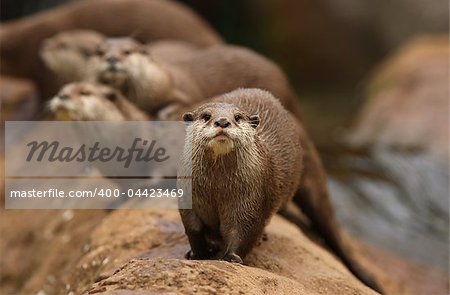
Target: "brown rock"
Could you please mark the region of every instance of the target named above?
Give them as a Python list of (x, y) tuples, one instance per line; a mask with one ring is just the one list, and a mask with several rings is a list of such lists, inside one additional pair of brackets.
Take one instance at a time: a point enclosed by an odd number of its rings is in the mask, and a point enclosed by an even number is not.
[[(275, 217), (267, 228), (268, 241), (264, 241), (253, 250), (246, 261), (247, 266), (236, 265), (221, 261), (185, 261), (183, 256), (189, 247), (177, 211), (134, 211), (126, 210), (114, 212), (93, 232), (89, 251), (81, 258), (73, 272), (65, 276), (66, 282), (72, 286), (75, 293), (89, 292), (96, 293), (119, 289), (142, 290), (153, 292), (169, 292), (182, 293), (199, 292), (203, 294), (218, 292), (234, 294), (285, 293), (318, 294), (375, 294), (371, 290), (359, 283), (336, 258), (304, 236), (297, 228), (279, 217)], [(99, 282), (93, 285), (95, 277)]]
[(39, 291), (57, 287), (63, 290), (66, 286), (59, 281), (61, 274), (70, 270), (70, 266), (75, 263), (82, 252), (82, 247), (94, 227), (99, 223), (107, 212), (103, 210), (2, 210), (0, 212), (0, 271), (0, 294), (35, 294)]
[(369, 265), (379, 269), (380, 282), (387, 275), (392, 281), (382, 285), (393, 290), (392, 294), (448, 294), (448, 254), (449, 188), (448, 184), (449, 80), (449, 36), (431, 36), (421, 38), (409, 43), (380, 66), (368, 83), (367, 100), (349, 137), (340, 150), (329, 159), (330, 187), (338, 218), (353, 235), (370, 244), (378, 247), (377, 251), (366, 250), (363, 257), (373, 257)]
[(350, 137), (350, 143), (356, 146), (378, 145), (409, 149), (422, 148), (443, 159), (448, 159), (449, 127), (449, 54), (449, 41), (448, 36), (437, 36), (420, 38), (408, 44), (378, 68), (369, 84), (368, 99), (359, 116), (358, 122)]

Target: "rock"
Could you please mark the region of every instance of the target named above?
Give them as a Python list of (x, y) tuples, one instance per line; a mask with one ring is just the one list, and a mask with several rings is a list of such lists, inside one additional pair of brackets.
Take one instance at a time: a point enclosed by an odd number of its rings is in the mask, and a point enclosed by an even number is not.
[[(84, 252), (75, 251), (79, 259), (61, 269), (56, 268), (51, 271), (58, 274), (58, 284), (45, 284), (45, 294), (60, 294), (64, 292), (72, 292), (76, 294), (110, 292), (121, 289), (148, 294), (164, 292), (187, 293), (197, 291), (201, 294), (213, 293), (222, 291), (228, 294), (258, 294), (262, 293), (279, 294), (293, 293), (312, 294), (376, 294), (351, 275), (347, 269), (333, 256), (305, 236), (295, 226), (276, 216), (267, 228), (268, 239), (255, 248), (246, 260), (247, 266), (237, 265), (222, 261), (188, 261), (182, 257), (189, 248), (182, 224), (177, 211), (149, 210), (119, 210), (113, 212), (90, 234), (89, 243)], [(35, 289), (27, 289), (27, 293), (38, 292), (43, 285), (36, 282)], [(42, 279), (46, 275), (36, 274)], [(65, 286), (70, 286), (68, 291)]]
[[(246, 265), (237, 265), (222, 261), (186, 261), (183, 256), (189, 248), (178, 213), (174, 210), (116, 210), (105, 217), (106, 211), (94, 210), (61, 211), (51, 210), (30, 211), (2, 210), (0, 214), (0, 232), (4, 238), (0, 244), (0, 265), (2, 269), (2, 294), (129, 294), (133, 295), (154, 294), (320, 294), (377, 294), (361, 283), (332, 255), (293, 225), (275, 215), (266, 230), (268, 239), (260, 243), (245, 260)], [(414, 290), (427, 291), (434, 290), (433, 294), (441, 294), (443, 279), (437, 275), (406, 265), (397, 258), (384, 254), (376, 249), (364, 247), (350, 240), (356, 254), (364, 258), (365, 266), (376, 274), (388, 294), (423, 294)], [(416, 280), (411, 283), (410, 276)], [(34, 220), (27, 223), (23, 220)]]
[(91, 232), (107, 213), (103, 210), (76, 210), (72, 211), (62, 210), (7, 210), (1, 209), (0, 214), (0, 267), (0, 279), (1, 283), (0, 294), (36, 294), (44, 288), (58, 286), (62, 289), (66, 287), (59, 280), (62, 273), (71, 270), (66, 268), (76, 262), (81, 252), (82, 247)]
[(393, 252), (427, 268), (448, 274), (449, 197), (448, 142), (449, 78), (448, 65), (449, 49), (448, 36), (429, 36), (412, 41), (391, 57), (377, 69), (368, 83), (366, 102), (358, 115), (356, 123), (340, 150), (325, 158), (330, 176), (330, 189), (339, 219), (353, 235), (371, 244)]
[[(303, 289), (303, 294), (313, 294), (317, 293), (330, 294), (356, 292), (363, 294), (374, 294), (358, 281), (331, 255), (306, 238), (297, 228), (278, 217), (274, 218), (267, 229), (268, 241), (262, 242), (249, 256), (245, 261), (248, 266), (236, 265), (221, 261), (185, 261), (183, 256), (189, 248), (177, 211), (115, 211), (93, 234), (91, 251), (82, 258), (78, 266), (88, 265), (94, 261), (101, 261), (108, 258), (109, 264), (97, 264), (96, 274), (105, 279), (88, 288), (90, 293), (120, 289), (144, 290), (154, 292), (166, 292), (187, 293), (197, 291), (207, 293), (215, 290), (220, 293), (247, 293), (251, 291), (255, 293), (285, 293)], [(78, 274), (70, 279), (77, 280)], [(84, 291), (78, 288), (77, 292)]]
[(424, 37), (411, 42), (381, 65), (375, 72), (368, 86), (368, 98), (366, 103), (358, 116), (358, 121), (349, 138), (350, 144), (358, 147), (370, 145), (387, 146), (395, 148), (412, 149), (423, 149), (441, 159), (448, 159), (449, 127), (449, 89), (448, 84), (450, 80), (448, 69), (449, 65), (448, 57), (450, 53), (448, 36), (438, 36), (436, 37)]

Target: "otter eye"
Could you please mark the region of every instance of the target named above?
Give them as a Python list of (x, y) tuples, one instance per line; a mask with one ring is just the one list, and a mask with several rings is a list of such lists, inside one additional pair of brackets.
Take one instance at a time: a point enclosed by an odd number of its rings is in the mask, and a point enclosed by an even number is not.
[(236, 114), (234, 117), (235, 121), (238, 122), (241, 120), (242, 116), (240, 114)]
[(86, 90), (81, 90), (80, 93), (80, 95), (84, 96), (88, 96), (91, 95), (91, 92), (90, 92)]
[(126, 55), (130, 55), (132, 53), (131, 50), (124, 50), (123, 54), (124, 53)]
[(206, 122), (207, 122), (211, 119), (211, 115), (207, 113), (206, 113), (202, 115), (202, 119)]

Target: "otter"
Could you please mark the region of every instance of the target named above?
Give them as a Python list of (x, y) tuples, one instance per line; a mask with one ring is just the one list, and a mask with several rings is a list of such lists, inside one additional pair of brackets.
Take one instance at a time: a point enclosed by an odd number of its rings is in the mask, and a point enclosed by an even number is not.
[(190, 43), (182, 41), (172, 40), (161, 40), (157, 41), (151, 42), (146, 45), (148, 52), (152, 58), (161, 63), (174, 63), (191, 58), (200, 48), (200, 47)]
[(151, 119), (125, 98), (116, 90), (103, 85), (86, 82), (74, 82), (66, 85), (51, 99), (46, 104), (46, 113), (50, 119), (65, 121), (143, 121)]
[(160, 118), (165, 119), (179, 107), (189, 105), (203, 101), (210, 97), (228, 92), (241, 87), (247, 87), (262, 88), (271, 92), (279, 98), (285, 107), (300, 118), (300, 112), (295, 94), (290, 86), (287, 78), (278, 66), (266, 58), (248, 49), (237, 46), (216, 46), (195, 51), (190, 48), (179, 48), (177, 52), (186, 52), (186, 57), (168, 61), (164, 61), (164, 56), (154, 57), (144, 45), (130, 38), (112, 38), (107, 40), (100, 46), (96, 56), (92, 57), (88, 62), (88, 75), (85, 79), (108, 84), (119, 89), (141, 108)]
[(85, 75), (86, 64), (88, 57), (92, 56), (106, 37), (99, 33), (88, 30), (74, 30), (60, 33), (48, 39), (44, 40), (40, 50), (40, 54), (45, 64), (57, 77), (63, 84), (82, 80)]
[(223, 43), (221, 37), (202, 19), (192, 10), (185, 5), (174, 1), (160, 0), (130, 0), (126, 1), (118, 0), (80, 0), (35, 14), (25, 18), (4, 23), (0, 27), (0, 58), (2, 62), (1, 73), (16, 76), (29, 78), (35, 80), (43, 98), (51, 96), (58, 90), (60, 86), (51, 85), (51, 78), (44, 74), (44, 65), (38, 56), (39, 48), (43, 40), (63, 31), (79, 29), (84, 29), (96, 31), (107, 36), (125, 36), (132, 34), (138, 40), (144, 43), (161, 39), (172, 39), (186, 41), (204, 47), (215, 45)]
[[(354, 274), (372, 288), (379, 289), (372, 277), (357, 264), (341, 238), (341, 232), (333, 213), (332, 206), (328, 195), (325, 174), (313, 145), (302, 125), (280, 103), (273, 95), (266, 91), (258, 89), (239, 89), (214, 98), (193, 111), (183, 114), (183, 120), (188, 122), (185, 150), (180, 171), (185, 176), (192, 168), (192, 210), (184, 209), (179, 210), (191, 248), (185, 256), (189, 259), (222, 259), (240, 264), (261, 236), (264, 228), (271, 216), (285, 207), (291, 199), (303, 210), (331, 248)], [(179, 179), (179, 186), (188, 188), (186, 180)]]
[(201, 97), (201, 92), (195, 84), (192, 78), (186, 75), (176, 68), (175, 64), (185, 59), (181, 57), (177, 60), (171, 57), (166, 63), (164, 58), (168, 54), (161, 53), (161, 49), (177, 51), (181, 54), (186, 52), (186, 56), (192, 55), (192, 48), (181, 45), (177, 43), (171, 45), (166, 43), (162, 48), (159, 44), (155, 49), (156, 56), (151, 52), (152, 46), (147, 46), (128, 37), (122, 38), (109, 38), (100, 45), (95, 55), (89, 59), (85, 80), (106, 84), (119, 90), (138, 106), (154, 116), (165, 107), (175, 104), (187, 105), (193, 101), (186, 94), (196, 97)]

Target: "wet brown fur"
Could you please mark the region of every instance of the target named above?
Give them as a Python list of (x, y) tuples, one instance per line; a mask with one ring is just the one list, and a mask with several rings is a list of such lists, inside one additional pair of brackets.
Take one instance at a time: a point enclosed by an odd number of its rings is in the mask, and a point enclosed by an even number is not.
[[(193, 134), (206, 132), (201, 122), (201, 114), (205, 109), (217, 111), (222, 117), (227, 110), (260, 116), (260, 125), (256, 128), (254, 148), (242, 148), (242, 157), (236, 157), (237, 151), (228, 154), (221, 158), (212, 157), (204, 141), (198, 141), (194, 135), (192, 142), (193, 210), (179, 210), (193, 251), (188, 256), (192, 258), (223, 258), (230, 261), (240, 262), (238, 258), (244, 258), (260, 237), (265, 225), (273, 214), (283, 208), (291, 198), (303, 211), (331, 249), (358, 278), (376, 290), (380, 290), (375, 280), (355, 261), (351, 251), (342, 240), (340, 228), (335, 218), (327, 187), (326, 175), (315, 147), (301, 124), (281, 106), (270, 93), (256, 89), (240, 89), (213, 99), (213, 103), (202, 105), (193, 112)], [(208, 239), (209, 235), (221, 237), (222, 249), (219, 256), (211, 257), (211, 244)], [(232, 104), (232, 109), (220, 103)], [(234, 113), (228, 113), (231, 118)]]
[[(219, 237), (222, 245), (219, 258), (234, 261), (245, 257), (259, 239), (270, 217), (286, 204), (295, 193), (299, 184), (302, 167), (303, 150), (301, 146), (299, 126), (294, 119), (270, 93), (255, 89), (237, 90), (216, 98), (213, 102), (202, 105), (192, 113), (193, 122), (191, 126), (192, 130), (192, 174), (193, 178), (192, 191), (193, 210), (179, 210), (192, 248), (191, 258), (210, 258), (209, 245), (204, 236)], [(205, 124), (209, 126), (220, 117), (224, 117), (233, 122), (232, 126), (224, 129), (235, 133), (234, 147), (229, 153), (216, 157), (208, 146), (210, 138), (204, 138), (206, 133)], [(260, 124), (255, 128), (251, 127), (252, 115), (259, 115)], [(211, 113), (210, 123), (204, 123), (202, 116), (205, 111)], [(234, 114), (240, 114), (243, 118), (238, 124), (234, 119)], [(279, 126), (284, 126), (282, 130)]]

